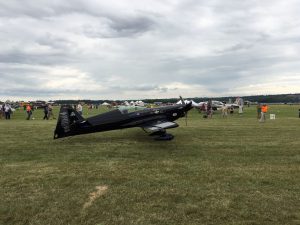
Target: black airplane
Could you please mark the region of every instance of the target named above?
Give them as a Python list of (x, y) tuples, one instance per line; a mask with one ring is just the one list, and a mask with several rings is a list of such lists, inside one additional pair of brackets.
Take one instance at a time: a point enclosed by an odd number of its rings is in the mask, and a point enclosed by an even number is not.
[(181, 97), (182, 104), (170, 106), (166, 106), (154, 108), (148, 108), (132, 112), (125, 110), (116, 109), (108, 112), (84, 119), (80, 114), (69, 105), (61, 106), (57, 123), (54, 133), (54, 139), (83, 134), (128, 128), (135, 127), (141, 127), (143, 130), (151, 135), (157, 135), (156, 140), (172, 140), (174, 136), (170, 134), (166, 133), (166, 129), (178, 127), (178, 124), (173, 121), (181, 117), (187, 117), (187, 113), (192, 107), (192, 102), (185, 104)]

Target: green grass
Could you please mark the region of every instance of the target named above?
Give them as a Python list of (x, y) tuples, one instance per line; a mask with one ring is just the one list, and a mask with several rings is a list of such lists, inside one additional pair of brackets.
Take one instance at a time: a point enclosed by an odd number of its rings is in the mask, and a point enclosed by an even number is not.
[[(53, 133), (57, 120), (43, 121), (42, 110), (36, 110), (34, 114), (35, 120), (26, 121), (23, 109), (14, 113), (11, 121), (0, 120), (0, 225), (28, 224), (33, 225), (48, 224), (58, 225), (77, 224), (109, 225), (116, 224), (179, 224), (300, 224), (300, 120), (298, 116), (298, 106), (271, 106), (270, 113), (276, 113), (276, 120), (268, 120), (262, 124), (256, 120), (256, 110), (253, 106), (245, 109), (243, 116), (235, 114), (223, 120), (218, 112), (212, 119), (203, 119), (201, 115), (194, 110), (189, 113), (188, 127), (183, 119), (178, 120), (179, 128), (169, 130), (175, 137), (174, 141), (158, 142), (138, 128), (83, 135), (65, 139), (53, 140)], [(108, 186), (107, 191), (94, 200), (89, 207), (84, 208), (85, 203), (89, 201), (90, 193), (95, 192), (97, 186)], [(92, 111), (88, 115), (93, 115), (106, 109)]]

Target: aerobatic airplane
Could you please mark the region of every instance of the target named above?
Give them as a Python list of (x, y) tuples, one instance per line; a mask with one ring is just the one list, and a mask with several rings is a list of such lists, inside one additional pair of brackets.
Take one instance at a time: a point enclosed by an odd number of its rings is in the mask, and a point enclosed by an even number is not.
[(170, 106), (165, 106), (154, 108), (148, 108), (132, 112), (125, 110), (116, 109), (108, 112), (91, 117), (85, 119), (75, 110), (69, 105), (61, 106), (57, 123), (54, 133), (54, 139), (83, 134), (128, 128), (137, 127), (141, 127), (143, 130), (151, 135), (157, 135), (156, 140), (172, 140), (174, 136), (170, 134), (166, 133), (166, 129), (178, 127), (178, 124), (173, 121), (181, 117), (187, 117), (187, 113), (192, 107), (192, 102), (186, 104), (181, 97), (182, 104)]

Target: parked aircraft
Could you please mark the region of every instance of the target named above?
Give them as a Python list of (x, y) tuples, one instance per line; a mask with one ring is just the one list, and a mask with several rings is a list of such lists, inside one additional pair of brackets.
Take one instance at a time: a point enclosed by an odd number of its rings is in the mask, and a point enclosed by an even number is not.
[[(186, 104), (189, 104), (191, 102), (193, 107), (197, 107), (195, 108), (200, 107), (200, 104), (195, 102), (192, 100), (184, 100), (185, 105)], [(177, 104), (182, 104), (181, 100), (176, 103)]]
[[(220, 101), (214, 100), (212, 100), (212, 109), (215, 110), (221, 110), (222, 107), (224, 103)], [(225, 105), (229, 108), (233, 107), (234, 108), (238, 108), (238, 105), (234, 103), (226, 103)], [(207, 102), (200, 102), (199, 104), (201, 108), (202, 104), (208, 105), (207, 104)]]
[(148, 108), (132, 112), (125, 110), (116, 109), (108, 112), (91, 117), (85, 119), (69, 105), (61, 106), (56, 128), (54, 132), (54, 139), (83, 134), (128, 128), (135, 127), (141, 127), (143, 130), (151, 135), (157, 135), (156, 140), (171, 140), (174, 136), (170, 134), (166, 133), (166, 129), (174, 128), (179, 126), (174, 121), (181, 117), (187, 117), (187, 113), (192, 107), (192, 103), (185, 104), (185, 103), (181, 97), (182, 104), (178, 105), (157, 107), (158, 108)]

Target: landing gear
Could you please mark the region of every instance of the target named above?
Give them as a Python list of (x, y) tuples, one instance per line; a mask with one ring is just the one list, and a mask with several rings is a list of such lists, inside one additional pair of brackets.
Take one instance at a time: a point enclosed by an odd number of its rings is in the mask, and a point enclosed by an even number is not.
[(171, 140), (175, 137), (171, 134), (166, 133), (166, 131), (164, 130), (160, 130), (162, 131), (155, 132), (149, 135), (153, 136), (157, 136), (154, 140), (162, 141)]
[(162, 141), (171, 140), (175, 137), (171, 134), (165, 133), (155, 138), (155, 140)]

